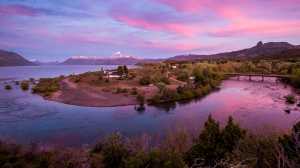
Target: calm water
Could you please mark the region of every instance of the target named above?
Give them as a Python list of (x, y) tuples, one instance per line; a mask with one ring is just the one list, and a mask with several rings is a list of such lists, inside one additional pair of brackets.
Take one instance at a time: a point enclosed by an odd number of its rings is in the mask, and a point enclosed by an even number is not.
[(12, 80), (16, 79), (17, 80), (33, 78), (52, 77), (56, 77), (61, 75), (65, 75), (76, 74), (85, 72), (90, 71), (100, 70), (102, 68), (107, 69), (111, 69), (116, 67), (117, 66), (104, 65), (106, 66), (98, 65), (50, 65), (47, 65), (43, 66), (27, 66), (7, 67), (0, 67), (0, 80), (3, 79), (7, 79)]
[[(244, 127), (255, 133), (272, 133), (286, 131), (295, 123), (300, 120), (300, 109), (295, 105), (287, 105), (283, 97), (293, 92), (292, 89), (276, 82), (275, 78), (268, 78), (265, 82), (253, 81), (250, 82), (246, 79), (236, 80), (233, 78), (222, 83), (220, 90), (214, 92), (200, 100), (167, 106), (157, 107), (147, 106), (145, 111), (141, 113), (134, 110), (134, 106), (112, 107), (101, 108), (89, 107), (82, 107), (43, 100), (44, 99), (29, 92), (23, 92), (16, 86), (10, 91), (4, 90), (4, 82), (2, 81), (0, 85), (0, 138), (13, 139), (21, 143), (39, 142), (56, 144), (63, 143), (69, 145), (77, 145), (93, 143), (105, 135), (117, 131), (129, 136), (139, 135), (143, 133), (154, 134), (162, 134), (166, 132), (179, 127), (183, 127), (191, 131), (199, 130), (203, 125), (210, 113), (223, 124), (230, 115)], [(52, 66), (51, 68), (41, 67), (32, 67), (0, 68), (0, 78), (18, 78), (41, 77), (54, 76), (92, 70), (99, 68), (95, 66)], [(291, 109), (290, 113), (285, 112), (286, 109)]]

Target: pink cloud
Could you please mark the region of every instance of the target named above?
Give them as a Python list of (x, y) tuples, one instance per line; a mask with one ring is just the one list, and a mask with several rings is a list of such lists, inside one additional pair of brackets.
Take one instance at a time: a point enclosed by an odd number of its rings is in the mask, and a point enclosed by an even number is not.
[[(223, 36), (250, 35), (282, 35), (299, 34), (300, 32), (295, 29), (299, 25), (297, 20), (290, 20), (289, 18), (280, 20), (277, 17), (272, 11), (277, 11), (280, 3), (272, 0), (267, 2), (254, 1), (244, 0), (246, 1), (226, 0), (222, 3), (214, 0), (205, 0), (201, 1), (197, 0), (156, 0), (157, 3), (169, 6), (177, 11), (172, 15), (171, 11), (167, 17), (167, 18), (159, 12), (155, 13), (150, 13), (130, 8), (126, 10), (123, 9), (119, 10), (112, 10), (112, 17), (116, 20), (130, 26), (152, 31), (174, 33), (188, 37), (197, 36), (201, 34), (207, 34), (215, 36)], [(192, 18), (196, 18), (203, 15), (208, 12), (210, 12), (217, 17), (215, 20), (201, 21), (203, 20), (194, 20), (186, 21)], [(288, 0), (283, 6), (285, 11), (283, 15), (290, 12), (295, 5), (295, 1)], [(260, 5), (268, 5), (270, 8), (264, 8)], [(172, 18), (173, 15), (177, 15), (176, 19)], [(216, 23), (223, 23), (221, 24), (214, 24)], [(190, 13), (187, 16), (186, 13)], [(258, 14), (261, 17), (257, 17)]]
[(0, 14), (3, 15), (13, 15), (30, 16), (36, 16), (41, 12), (37, 9), (36, 9), (22, 5), (0, 5)]
[(300, 21), (273, 21), (253, 20), (249, 20), (245, 19), (245, 20), (239, 22), (235, 22), (221, 29), (214, 29), (210, 34), (215, 36), (224, 37), (241, 36), (254, 35), (258, 35), (262, 37), (278, 37), (285, 36), (300, 35), (299, 29), (300, 25)]
[(200, 9), (206, 5), (207, 5), (208, 1), (206, 0), (155, 0), (158, 2), (169, 6), (179, 11), (192, 12), (199, 12)]
[(114, 15), (115, 19), (126, 24), (130, 26), (136, 27), (148, 30), (154, 31), (171, 32), (186, 36), (191, 36), (198, 32), (199, 32), (200, 28), (189, 24), (176, 23), (168, 22), (170, 23), (166, 22), (168, 21), (160, 23), (153, 21), (141, 18), (135, 18), (123, 15)]

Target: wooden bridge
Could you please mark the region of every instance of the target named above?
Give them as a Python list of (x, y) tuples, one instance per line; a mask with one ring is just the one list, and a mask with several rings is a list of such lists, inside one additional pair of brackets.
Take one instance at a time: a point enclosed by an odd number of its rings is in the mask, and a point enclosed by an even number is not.
[(250, 81), (251, 79), (251, 77), (261, 77), (262, 81), (264, 81), (264, 78), (267, 77), (271, 77), (285, 79), (291, 78), (291, 75), (286, 75), (270, 74), (263, 74), (247, 73), (226, 73), (223, 75), (233, 77), (233, 76), (237, 76), (239, 80), (239, 77), (244, 76), (248, 76)]

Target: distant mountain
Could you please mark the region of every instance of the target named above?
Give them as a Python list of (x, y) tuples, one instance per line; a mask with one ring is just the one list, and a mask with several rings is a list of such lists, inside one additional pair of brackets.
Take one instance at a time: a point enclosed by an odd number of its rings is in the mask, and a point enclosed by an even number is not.
[(283, 52), (288, 53), (288, 50), (293, 50), (295, 51), (290, 51), (297, 55), (295, 52), (298, 52), (294, 49), (300, 49), (300, 47), (286, 42), (272, 42), (264, 43), (260, 42), (258, 42), (256, 46), (249, 48), (241, 50), (221, 53), (209, 55), (199, 55), (195, 54), (185, 55), (181, 55), (169, 58), (168, 60), (175, 61), (196, 60), (202, 59), (206, 59), (231, 58), (237, 58), (241, 59), (246, 58), (253, 58), (267, 56), (273, 56), (277, 55), (280, 56), (280, 53)]
[(77, 56), (76, 57), (72, 57), (63, 62), (62, 64), (67, 65), (134, 65), (138, 63), (150, 63), (159, 62), (163, 60), (161, 59), (143, 59), (129, 56), (119, 57), (102, 58), (96, 57)]
[(38, 65), (58, 65), (61, 63), (57, 61), (49, 62), (35, 61), (31, 61), (35, 64)]
[(27, 60), (20, 55), (14, 52), (4, 51), (6, 50), (0, 50), (0, 66), (26, 66), (35, 65), (35, 64)]

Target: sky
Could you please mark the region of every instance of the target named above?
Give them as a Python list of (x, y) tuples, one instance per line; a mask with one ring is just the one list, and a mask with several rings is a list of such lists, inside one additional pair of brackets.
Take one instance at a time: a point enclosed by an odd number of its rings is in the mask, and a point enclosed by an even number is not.
[(295, 44), (300, 44), (300, 0), (64, 0), (0, 0), (0, 49), (14, 51), (19, 53), (29, 60), (52, 61), (62, 61), (72, 56), (88, 56), (111, 57), (113, 53), (120, 52), (125, 55), (147, 58), (163, 58), (183, 54), (208, 54), (245, 48), (253, 46), (259, 41), (267, 42), (274, 41), (285, 41)]

